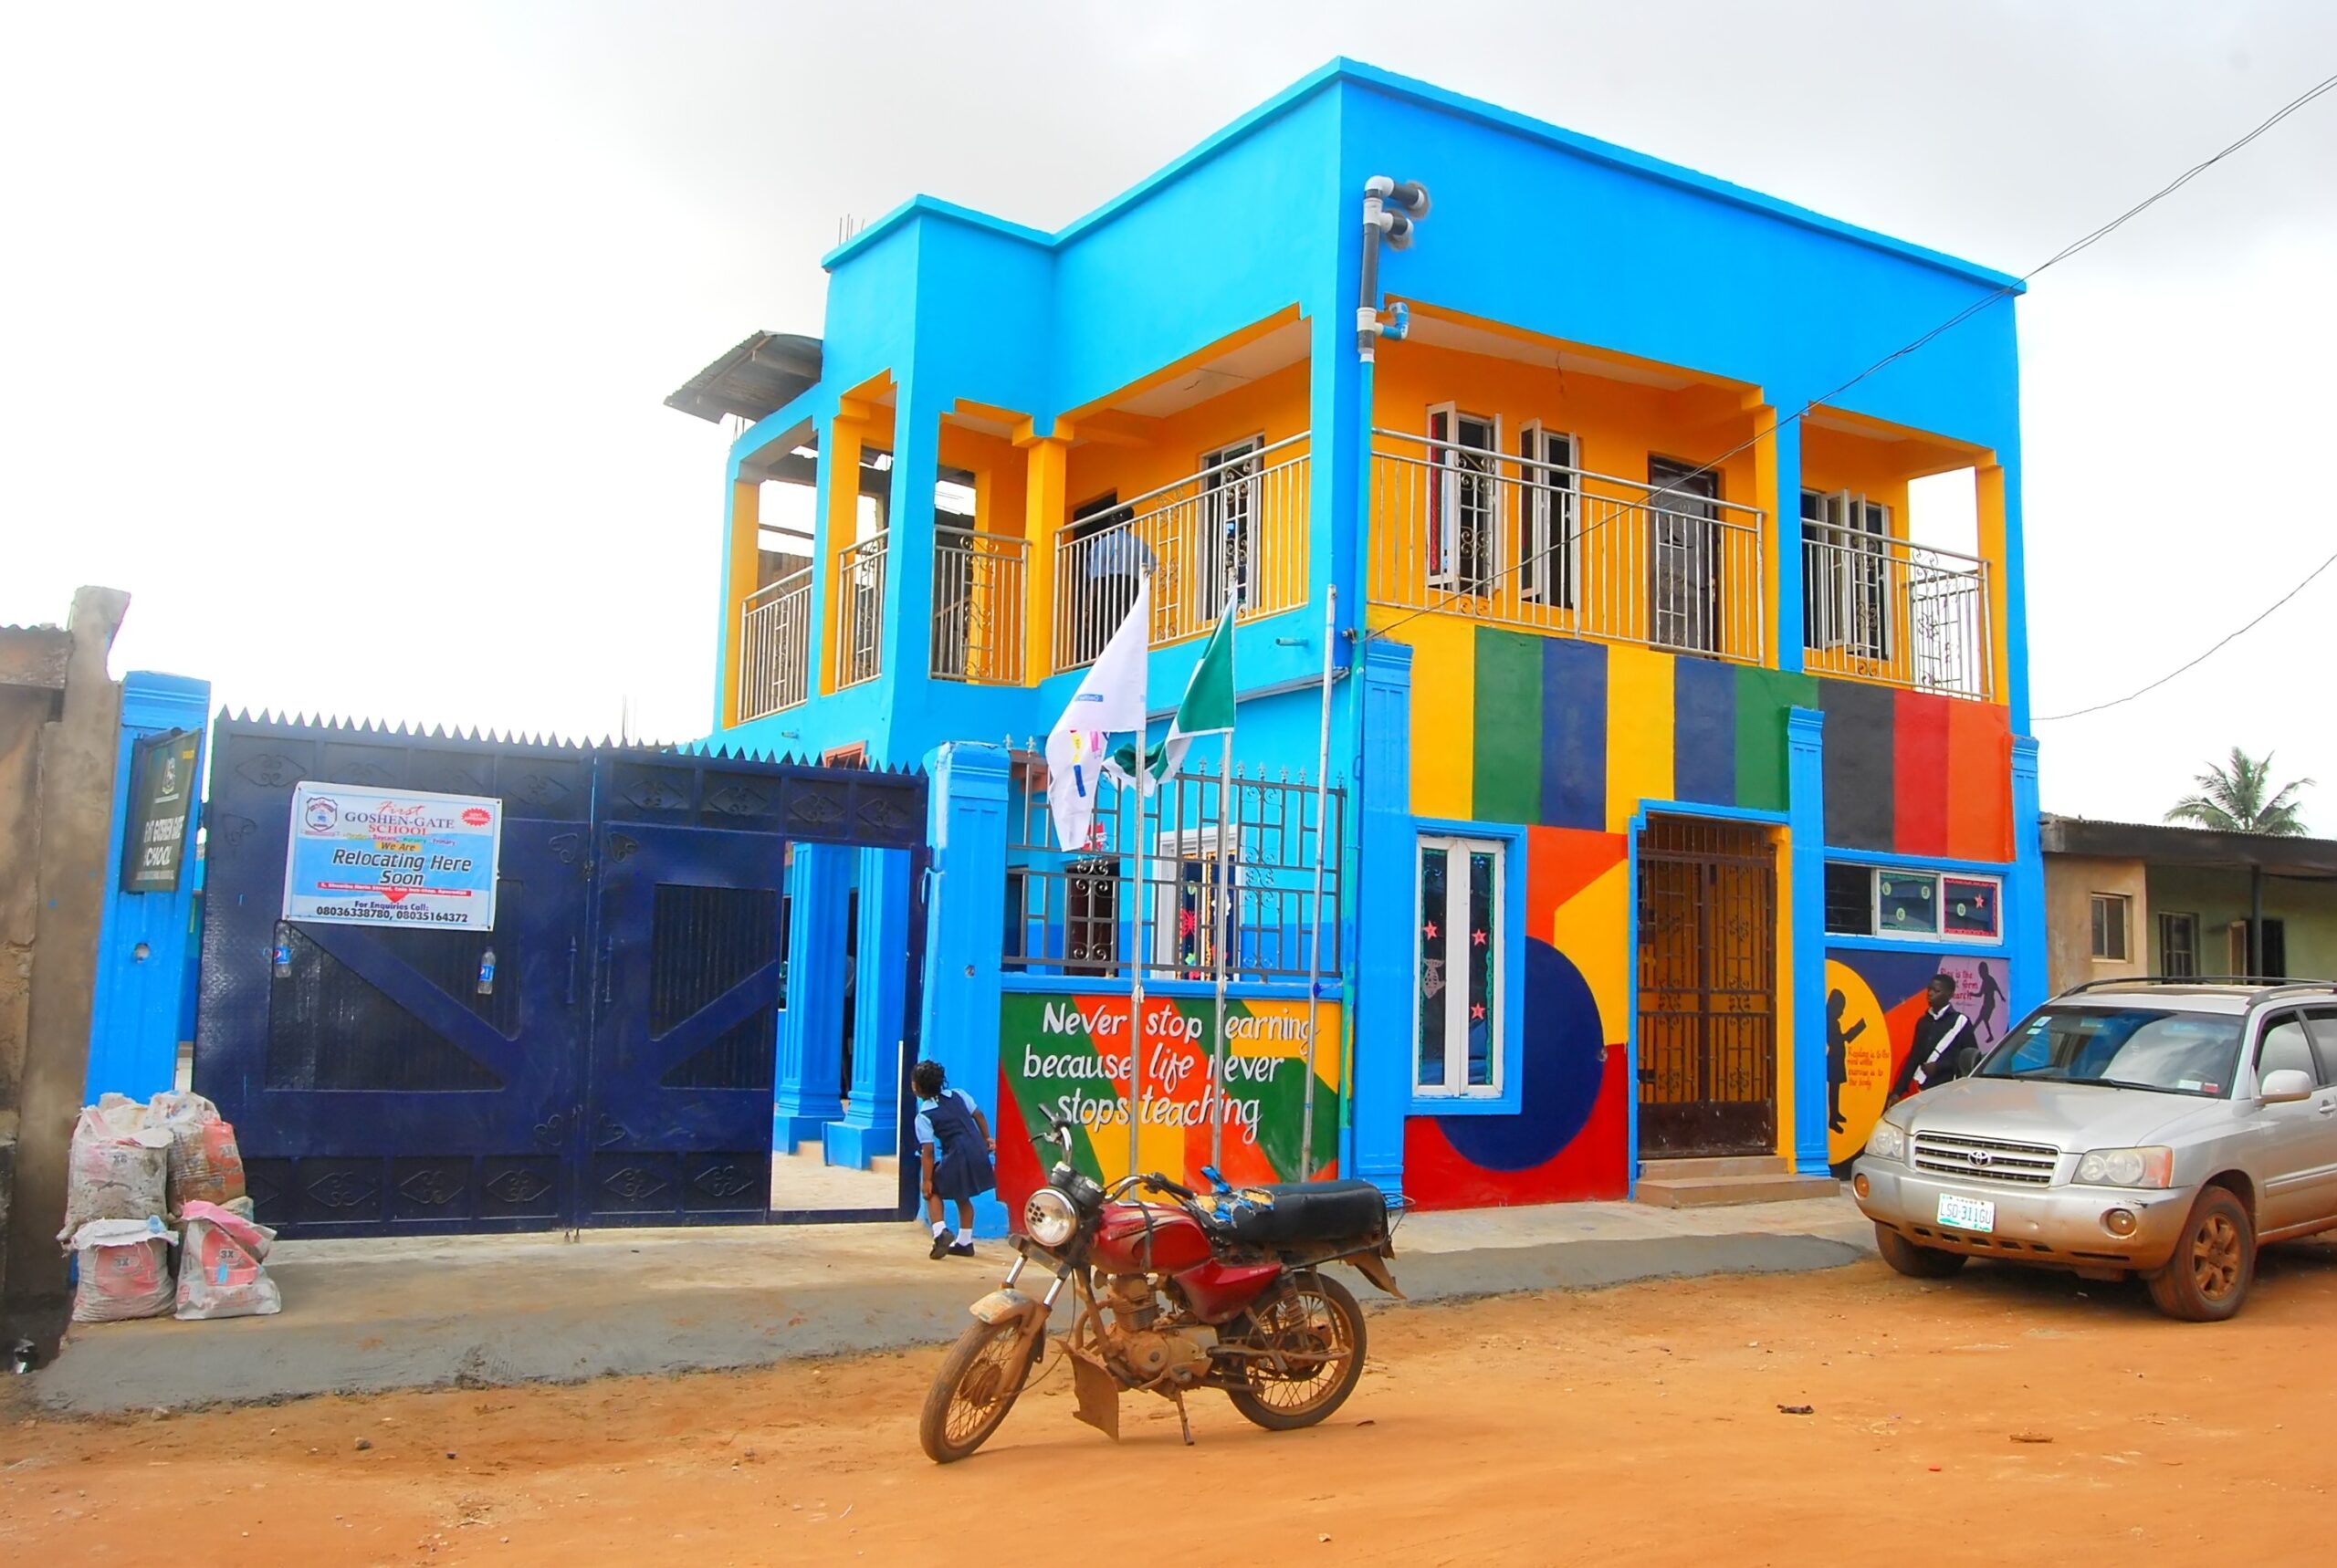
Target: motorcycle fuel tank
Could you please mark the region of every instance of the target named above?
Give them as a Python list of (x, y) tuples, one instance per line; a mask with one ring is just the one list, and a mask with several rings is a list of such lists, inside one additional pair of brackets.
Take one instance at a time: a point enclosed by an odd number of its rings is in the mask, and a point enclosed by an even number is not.
[(1108, 1273), (1177, 1273), (1210, 1260), (1210, 1246), (1199, 1223), (1180, 1209), (1152, 1205), (1107, 1204), (1099, 1220), (1093, 1250), (1093, 1263)]

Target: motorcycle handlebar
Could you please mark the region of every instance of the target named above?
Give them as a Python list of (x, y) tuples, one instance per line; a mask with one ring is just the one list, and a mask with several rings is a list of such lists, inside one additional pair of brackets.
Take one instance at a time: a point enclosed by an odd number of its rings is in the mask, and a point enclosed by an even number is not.
[(1163, 1173), (1154, 1172), (1147, 1175), (1144, 1179), (1147, 1184), (1189, 1202), (1197, 1200), (1198, 1195), (1191, 1189), (1168, 1177)]

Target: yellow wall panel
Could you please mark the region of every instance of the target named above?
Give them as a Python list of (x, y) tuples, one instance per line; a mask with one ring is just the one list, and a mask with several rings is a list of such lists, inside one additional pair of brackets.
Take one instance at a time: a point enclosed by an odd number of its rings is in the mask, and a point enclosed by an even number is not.
[(1609, 650), (1608, 666), (1608, 831), (1626, 831), (1644, 800), (1666, 800), (1674, 797), (1674, 732), (1673, 657), (1646, 649), (1618, 645)]

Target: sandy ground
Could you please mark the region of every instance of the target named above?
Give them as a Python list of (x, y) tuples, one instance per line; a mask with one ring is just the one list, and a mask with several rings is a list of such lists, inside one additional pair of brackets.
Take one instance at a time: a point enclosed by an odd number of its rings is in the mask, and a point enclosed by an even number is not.
[(914, 1418), (938, 1351), (791, 1364), (767, 1372), (303, 1401), (270, 1408), (76, 1422), (13, 1415), (0, 1431), (0, 1557), (12, 1563), (692, 1563), (985, 1562), (1044, 1554), (1195, 1561), (1746, 1565), (1918, 1557), (1930, 1565), (2038, 1560), (2272, 1564), (2324, 1563), (2337, 1462), (2326, 1416), (2337, 1384), (2337, 1247), (2270, 1253), (2249, 1311), (2226, 1326), (2181, 1326), (2156, 1318), (2140, 1290), (1976, 1266), (1944, 1285), (1901, 1281), (1872, 1260), (1826, 1273), (1682, 1281), (1375, 1312), (1367, 1379), (1325, 1427), (1281, 1436), (1252, 1429), (1218, 1398), (1195, 1400), (1196, 1448), (1182, 1448), (1168, 1406), (1128, 1400), (1118, 1448), (1073, 1420), (1066, 1375), (1053, 1365), (986, 1450), (964, 1465), (937, 1469), (917, 1452)]

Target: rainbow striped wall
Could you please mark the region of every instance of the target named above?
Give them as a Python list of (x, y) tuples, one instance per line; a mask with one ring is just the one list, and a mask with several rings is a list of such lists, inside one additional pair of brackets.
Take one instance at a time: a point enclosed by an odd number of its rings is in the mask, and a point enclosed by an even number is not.
[[(1778, 865), (1777, 1019), (1781, 1050), (1824, 1052), (1822, 1028), (1804, 1040), (1796, 1019), (1822, 1020), (1822, 998), (1793, 995), (1796, 943), (1823, 944), (1823, 933), (1793, 931), (1787, 715), (1796, 707), (1823, 712), (1826, 850), (1996, 863), (2012, 858), (2011, 744), (2005, 708), (1856, 683), (1451, 622), (1405, 627), (1413, 648), (1412, 810), (1421, 817), (1528, 825), (1520, 1113), (1514, 1116), (1413, 1114), (1405, 1125), (1405, 1186), (1426, 1207), (1451, 1207), (1623, 1196), (1630, 1184), (1629, 1047), (1632, 1030), (1630, 830), (1651, 803), (1770, 814)], [(1791, 1151), (1796, 1063), (1778, 1064), (1780, 1153)]]

